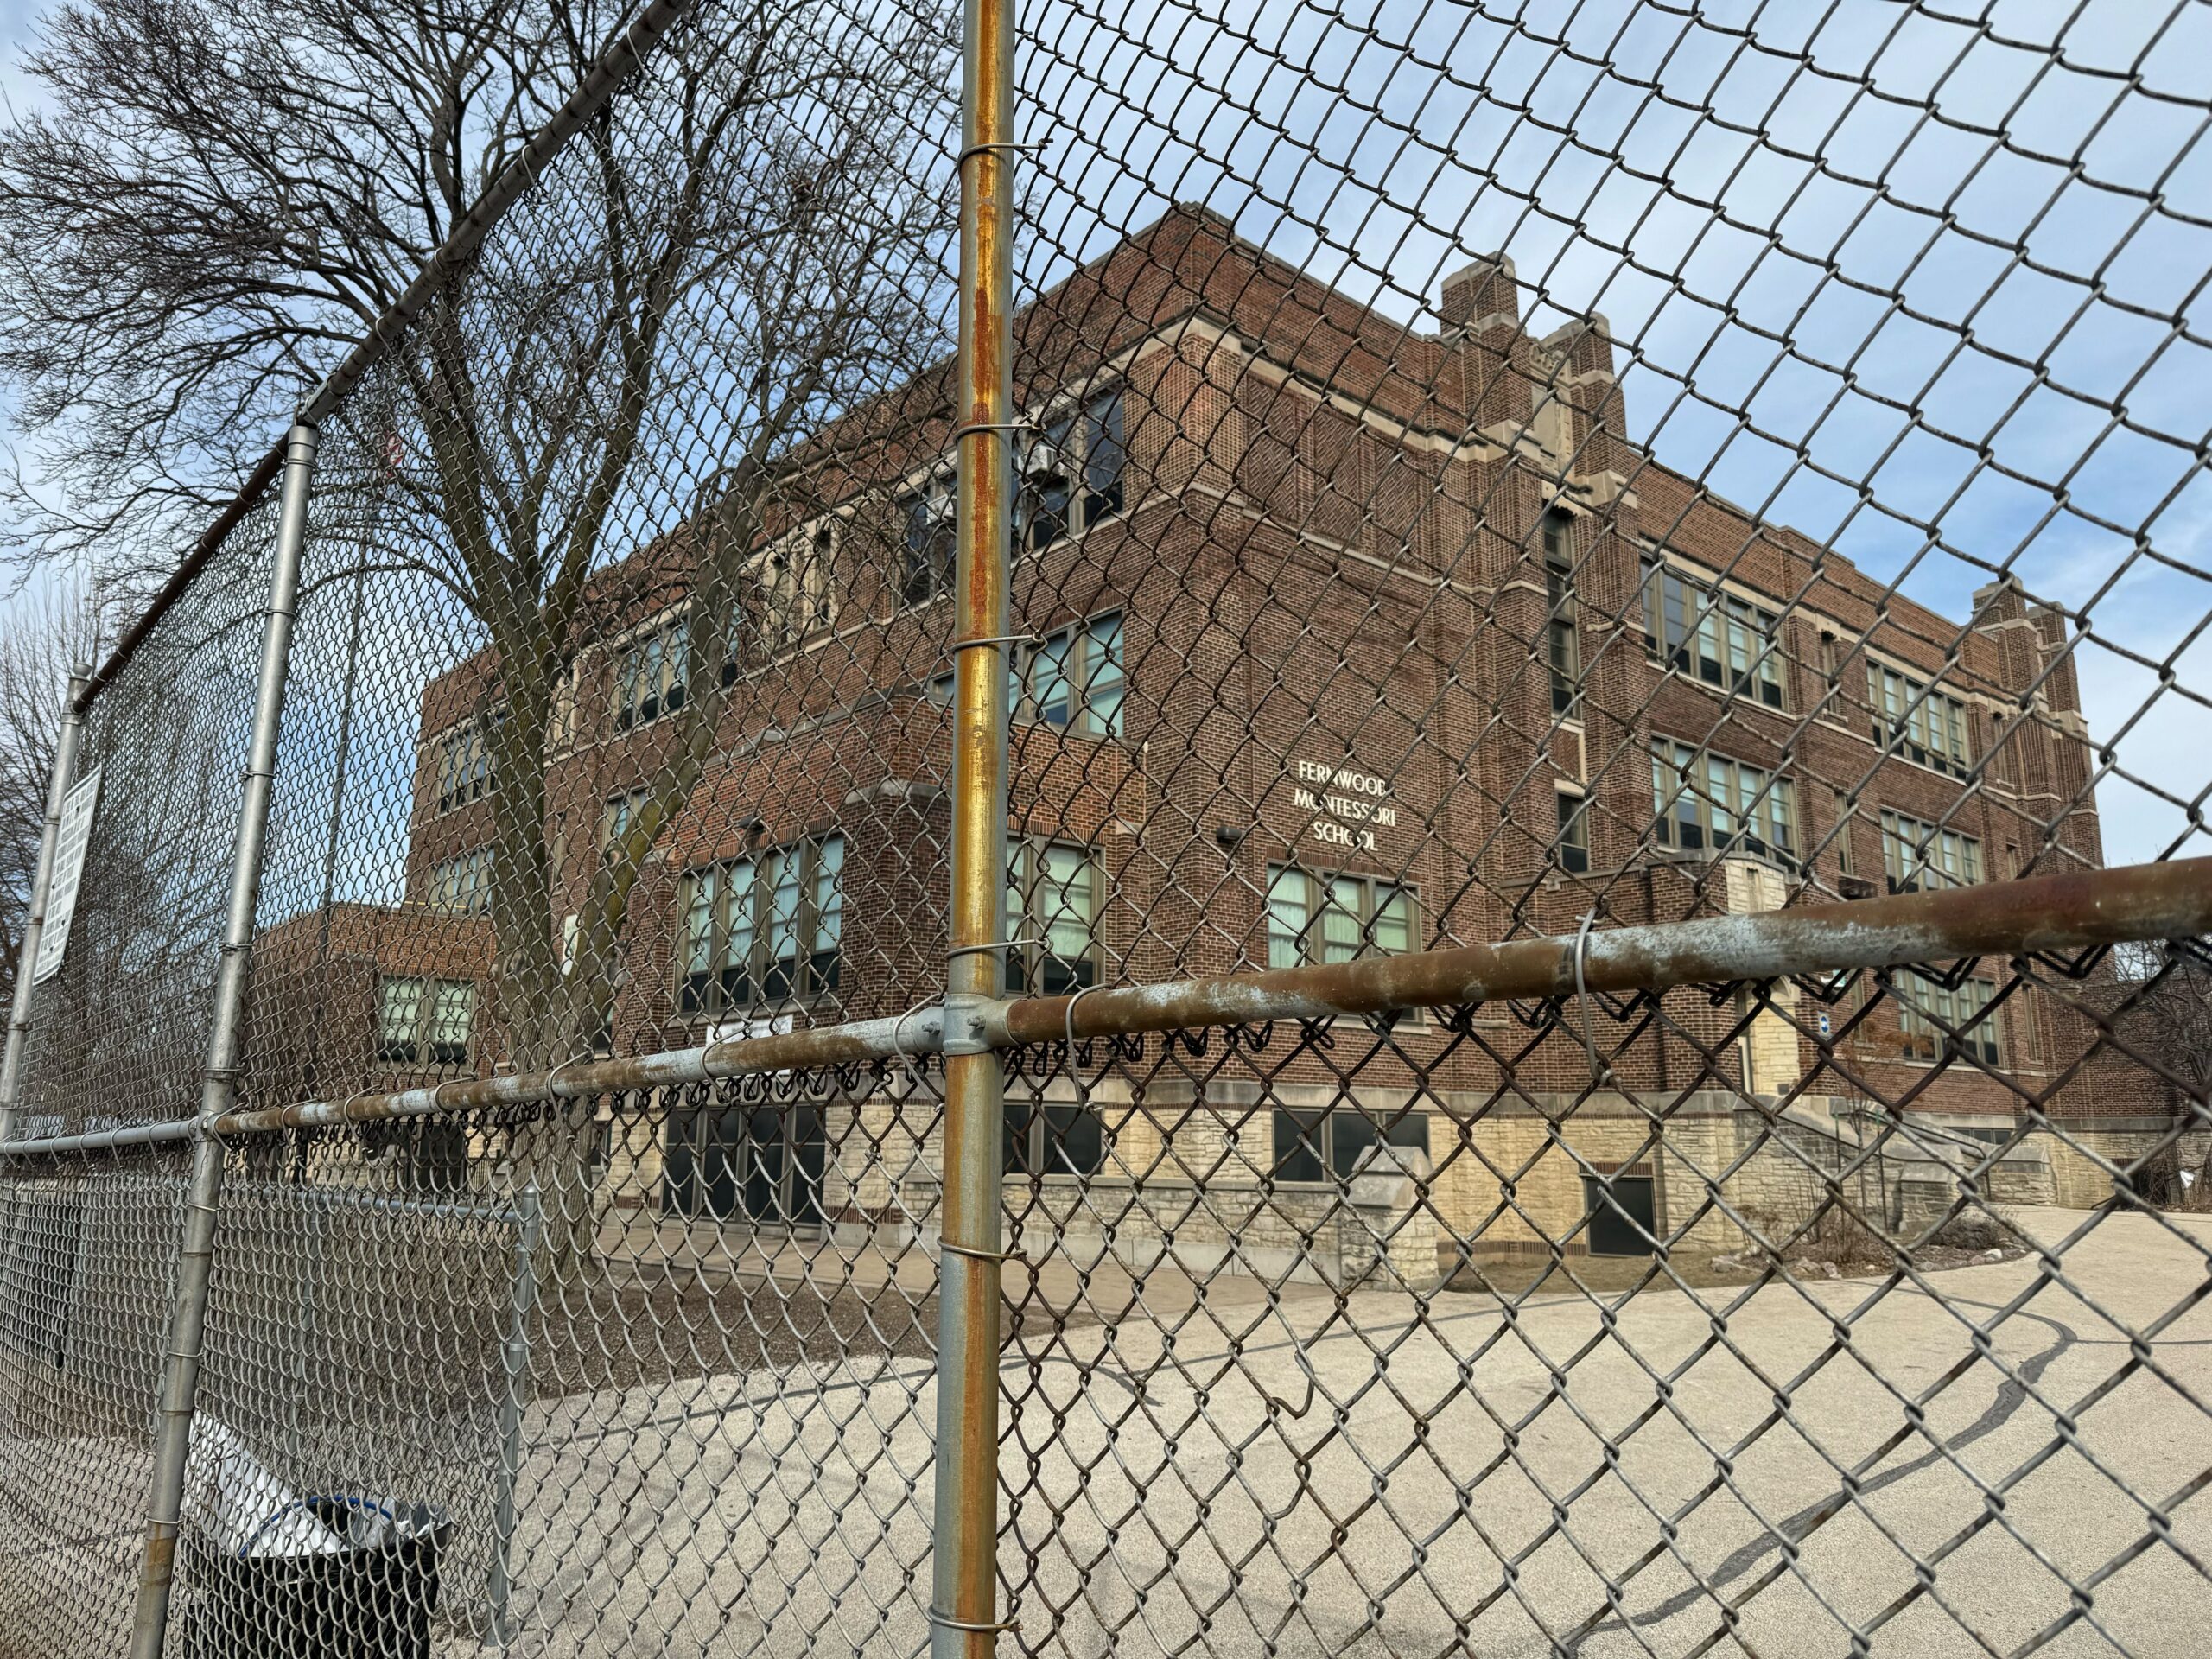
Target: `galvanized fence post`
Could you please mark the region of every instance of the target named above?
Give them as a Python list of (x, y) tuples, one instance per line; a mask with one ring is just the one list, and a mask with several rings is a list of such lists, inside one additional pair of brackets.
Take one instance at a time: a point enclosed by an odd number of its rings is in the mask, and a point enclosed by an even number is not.
[(164, 1641), (211, 1276), (225, 1152), (212, 1127), (234, 1104), (242, 1014), (301, 567), (310, 480), (317, 442), (316, 429), (302, 422), (294, 425), (288, 440), (268, 611), (213, 1003), (202, 1098), (187, 1192), (155, 1432), (155, 1459), (149, 1495), (146, 1531), (130, 1651), (134, 1659), (159, 1659)]
[(511, 1612), (513, 1564), (510, 1556), (517, 1528), (516, 1495), (523, 1455), (524, 1416), (529, 1396), (531, 1362), (531, 1326), (536, 1299), (536, 1268), (542, 1226), (538, 1189), (531, 1183), (518, 1195), (514, 1216), (517, 1236), (506, 1329), (502, 1346), (503, 1389), (499, 1415), (499, 1459), (495, 1495), (488, 1591), (493, 1641), (502, 1649), (515, 1637)]
[(41, 938), (56, 855), (60, 822), (64, 802), (73, 780), (84, 719), (83, 702), (90, 682), (90, 668), (79, 666), (72, 672), (62, 724), (57, 739), (40, 849), (29, 900), (3, 1058), (0, 1058), (0, 1143), (10, 1138), (14, 1128), (24, 1047), (27, 1041), (35, 966)]
[(1010, 417), (1013, 19), (1010, 0), (969, 0), (965, 11), (959, 296), (958, 487), (955, 599), (952, 839), (944, 1056), (945, 1116), (939, 1291), (931, 1632), (935, 1659), (977, 1659), (994, 1651), (1001, 1623), (996, 1610), (998, 1372), (1001, 1322), (1002, 1068), (999, 1055), (979, 1041), (953, 1038), (952, 1007), (998, 997), (1002, 990), (1007, 827), (1008, 563), (1011, 543)]

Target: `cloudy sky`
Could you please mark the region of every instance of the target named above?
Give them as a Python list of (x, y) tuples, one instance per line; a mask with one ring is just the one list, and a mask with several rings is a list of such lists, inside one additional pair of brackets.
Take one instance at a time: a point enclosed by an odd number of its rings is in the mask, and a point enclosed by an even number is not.
[(1878, 579), (1956, 619), (1999, 570), (2082, 618), (2077, 661), (2092, 736), (2115, 747), (2098, 793), (2110, 860), (2152, 858), (2185, 839), (2212, 774), (2212, 715), (2183, 689), (2212, 695), (2212, 494), (2201, 458), (2212, 371), (2199, 289), (2212, 264), (2212, 141), (2206, 140), (2202, 65), (2212, 60), (2212, 8), (2149, 0), (2008, 0), (1946, 6), (1850, 0), (1819, 6), (1707, 0), (1695, 7), (1600, 0), (1554, 7), (1363, 0), (1327, 10), (1268, 1), (1053, 0), (1021, 71), (1046, 166), (1040, 281), (1176, 200), (1205, 200), (1274, 251), (1419, 324), (1443, 274), (1472, 254), (1504, 250), (1537, 298), (1535, 326), (1602, 310), (1622, 351), (1630, 423), (1657, 456), (1722, 495), (1833, 545)]
[[(1029, 0), (1020, 77), (1040, 190), (1027, 282), (1042, 284), (1177, 200), (1205, 200), (1268, 248), (1423, 327), (1443, 272), (1498, 249), (1513, 257), (1539, 328), (1593, 308), (1611, 321), (1635, 430), (1659, 457), (1724, 496), (1831, 543), (1880, 580), (1955, 618), (1999, 569), (2082, 618), (2077, 661), (2093, 737), (2114, 747), (2098, 797), (2112, 861), (2212, 848), (2186, 817), (2212, 781), (2212, 715), (2187, 693), (2212, 694), (2212, 494), (2201, 459), (2212, 368), (2196, 285), (2212, 265), (2212, 143), (2206, 141), (2201, 66), (2212, 60), (2212, 8), (2145, 0), (2008, 0), (1946, 8), (1853, 0), (1819, 7), (1712, 0), (1694, 7), (1592, 0), (1553, 8), (1439, 0), (1357, 0), (1325, 9), (1274, 0)], [(27, 91), (13, 62), (34, 7), (0, 0), (0, 89), (20, 107)]]

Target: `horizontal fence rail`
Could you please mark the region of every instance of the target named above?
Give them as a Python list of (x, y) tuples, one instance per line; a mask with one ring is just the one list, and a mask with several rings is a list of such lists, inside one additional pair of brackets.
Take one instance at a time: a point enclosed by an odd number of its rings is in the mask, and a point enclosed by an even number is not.
[(1379, 958), (1331, 969), (1298, 969), (1144, 986), (1092, 988), (1076, 998), (966, 999), (953, 1015), (944, 1007), (626, 1058), (576, 1062), (551, 1071), (442, 1084), (427, 1089), (224, 1114), (204, 1126), (188, 1119), (0, 1144), (0, 1157), (34, 1157), (163, 1145), (210, 1135), (219, 1139), (517, 1105), (946, 1052), (949, 1026), (954, 1048), (997, 1048), (1027, 1043), (1466, 1006), (1485, 1002), (1821, 975), (1986, 956), (2085, 950), (2212, 933), (2212, 860), (2191, 860), (1827, 906)]

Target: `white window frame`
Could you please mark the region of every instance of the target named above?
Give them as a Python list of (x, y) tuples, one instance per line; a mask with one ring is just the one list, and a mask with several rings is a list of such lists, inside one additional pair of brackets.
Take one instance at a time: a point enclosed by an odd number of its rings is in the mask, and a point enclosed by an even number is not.
[[(1015, 480), (1019, 551), (1039, 552), (1071, 537), (1078, 536), (1122, 512), (1127, 503), (1128, 410), (1124, 387), (1119, 384), (1094, 389), (1059, 407), (1049, 418), (1039, 419), (1040, 432), (1020, 452), (1020, 473)], [(1033, 471), (1033, 461), (1057, 457), (1065, 489), (1046, 491), (1041, 480), (1048, 474)], [(1100, 452), (1109, 455), (1110, 474), (1101, 476), (1096, 465)], [(1050, 496), (1061, 504), (1048, 512), (1041, 503)], [(1102, 444), (1101, 437), (1111, 428), (1111, 438)]]
[[(1755, 599), (1736, 593), (1718, 578), (1693, 573), (1655, 551), (1647, 551), (1643, 561), (1642, 602), (1648, 659), (1664, 670), (1727, 695), (1786, 713), (1788, 703), (1779, 613)], [(1679, 641), (1669, 638), (1669, 582), (1683, 590), (1680, 606), (1683, 632)]]
[[(1794, 871), (1800, 864), (1794, 783), (1788, 777), (1662, 734), (1651, 740), (1654, 801), (1653, 834), (1658, 844), (1675, 850), (1761, 856)], [(1702, 847), (1691, 847), (1682, 831), (1685, 816), (1677, 810), (1687, 802), (1691, 809), (1686, 818), (1699, 826)], [(1745, 823), (1756, 819), (1756, 828), (1747, 832)]]
[[(1553, 849), (1560, 870), (1568, 874), (1587, 874), (1592, 867), (1590, 836), (1590, 798), (1586, 790), (1560, 785), (1555, 787), (1557, 832)], [(1570, 855), (1580, 853), (1579, 864)]]
[[(1414, 885), (1389, 876), (1313, 869), (1296, 864), (1269, 864), (1265, 910), (1268, 964), (1270, 969), (1332, 963), (1420, 950), (1422, 933), (1418, 892)], [(1303, 918), (1295, 930), (1281, 925), (1285, 899), (1295, 904)], [(1379, 925), (1403, 928), (1403, 947), (1384, 944)], [(1403, 912), (1393, 920), (1387, 919), (1389, 906), (1396, 899), (1403, 899)], [(1332, 938), (1329, 924), (1332, 918), (1346, 918)]]
[(1985, 878), (1980, 842), (1974, 836), (1886, 808), (1880, 811), (1885, 880), (1889, 893), (1900, 893), (1978, 884)]
[(492, 849), (486, 845), (437, 863), (430, 873), (426, 901), (429, 907), (442, 913), (467, 915), (488, 912), (492, 893)]
[(1544, 511), (1540, 528), (1548, 603), (1547, 651), (1553, 713), (1562, 720), (1579, 722), (1583, 689), (1579, 615), (1580, 607), (1573, 514), (1555, 506)]
[(939, 463), (912, 486), (894, 497), (899, 560), (894, 588), (894, 608), (913, 608), (950, 595), (954, 589), (957, 549), (956, 474)]
[(621, 640), (612, 651), (611, 724), (617, 735), (641, 729), (681, 711), (688, 698), (690, 625), (687, 608), (680, 607)]
[[(1011, 718), (1019, 722), (1043, 724), (1081, 736), (1116, 740), (1122, 735), (1128, 696), (1125, 613), (1115, 609), (1062, 627), (1024, 646), (1011, 648), (1007, 697)], [(925, 687), (928, 700), (940, 707), (950, 707), (956, 679), (950, 671), (933, 676)], [(1050, 710), (1057, 705), (1065, 709), (1062, 718), (1052, 719)]]
[[(1098, 983), (1103, 971), (1100, 924), (1104, 896), (1103, 875), (1096, 849), (1077, 842), (1022, 837), (1011, 841), (1008, 849), (1007, 938), (1019, 942), (1006, 951), (1008, 995), (1056, 995)], [(1046, 868), (1056, 855), (1064, 865), (1071, 859), (1077, 868), (1065, 880)], [(1046, 972), (1049, 963), (1058, 963), (1065, 983), (1054, 983)], [(1080, 899), (1074, 906), (1067, 901), (1080, 882)]]
[(654, 791), (650, 788), (642, 786), (607, 798), (603, 802), (600, 826), (600, 849), (602, 861), (612, 856), (619, 841), (625, 837), (638, 812), (652, 799)]
[(1967, 703), (1904, 669), (1869, 656), (1867, 659), (1867, 683), (1874, 741), (1889, 754), (1955, 779), (1968, 779), (1974, 762), (1971, 714)]
[(503, 702), (452, 727), (438, 736), (433, 814), (441, 817), (490, 796), (496, 789), (496, 773), (490, 743), (490, 729), (505, 717), (505, 705)]
[[(783, 537), (752, 556), (746, 565), (746, 589), (735, 597), (724, 643), (720, 677), (726, 687), (754, 668), (798, 647), (808, 638), (834, 625), (836, 613), (833, 574), (843, 530), (842, 520), (832, 515)], [(749, 613), (744, 601), (757, 595), (758, 606)]]
[[(429, 976), (385, 975), (378, 978), (376, 1055), (380, 1065), (429, 1069), (467, 1066), (474, 1039), (477, 986), (474, 981)], [(395, 993), (412, 998), (412, 1008), (395, 1008)], [(451, 1019), (455, 1002), (461, 1004), (459, 1026), (440, 1023)]]
[[(1952, 986), (1910, 969), (1897, 969), (1890, 986), (1896, 1003), (1904, 1056), (1910, 1062), (1934, 1064), (1951, 1056), (1977, 1059), (1991, 1066), (2001, 1065), (2000, 1017), (1993, 1005), (1996, 987), (1988, 980), (1970, 976)], [(1947, 1035), (1944, 1025), (1959, 1034)]]

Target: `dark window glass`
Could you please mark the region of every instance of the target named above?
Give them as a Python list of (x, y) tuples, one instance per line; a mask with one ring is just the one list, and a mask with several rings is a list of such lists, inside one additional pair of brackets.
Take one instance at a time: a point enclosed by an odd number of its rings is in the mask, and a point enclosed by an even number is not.
[(900, 503), (904, 523), (904, 565), (901, 585), (902, 598), (908, 603), (918, 604), (952, 591), (955, 523), (952, 488), (950, 480), (939, 479), (906, 498)]
[(1429, 1146), (1427, 1115), (1415, 1111), (1392, 1117), (1348, 1106), (1330, 1110), (1277, 1109), (1274, 1114), (1274, 1179), (1283, 1181), (1319, 1182), (1332, 1179), (1344, 1180), (1357, 1173), (1361, 1161), (1371, 1148), (1382, 1145), (1427, 1152)]
[(1086, 525), (1120, 510), (1123, 503), (1123, 475), (1126, 456), (1123, 430), (1123, 403), (1116, 392), (1094, 402), (1085, 414), (1083, 464), (1086, 493), (1083, 503), (1083, 522)]
[(1557, 846), (1560, 867), (1571, 873), (1586, 873), (1590, 868), (1590, 855), (1587, 834), (1587, 798), (1561, 791), (1557, 792), (1558, 831)]
[(1009, 1098), (1005, 1104), (1002, 1153), (1006, 1173), (1012, 1176), (1085, 1175), (1096, 1173), (1105, 1162), (1103, 1124), (1094, 1110), (1071, 1104), (1046, 1104)]
[(1323, 1160), (1325, 1112), (1280, 1109), (1274, 1114), (1274, 1178), (1281, 1181), (1318, 1182), (1325, 1178)]
[(1044, 549), (1067, 534), (1077, 533), (1122, 509), (1125, 498), (1126, 450), (1123, 401), (1119, 391), (1096, 397), (1077, 414), (1065, 415), (1049, 424), (1022, 456), (1019, 490), (1019, 528), (1022, 543), (1033, 550)]
[(1654, 1183), (1649, 1176), (1616, 1175), (1610, 1178), (1584, 1177), (1587, 1222), (1585, 1237), (1592, 1255), (1649, 1255), (1656, 1235)]

